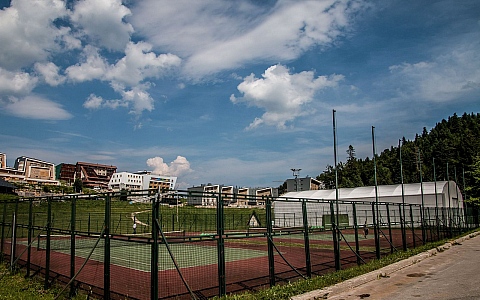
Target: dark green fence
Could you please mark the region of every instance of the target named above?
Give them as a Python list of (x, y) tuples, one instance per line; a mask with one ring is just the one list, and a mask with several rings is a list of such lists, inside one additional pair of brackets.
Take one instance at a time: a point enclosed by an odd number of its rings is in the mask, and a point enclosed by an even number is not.
[[(200, 299), (248, 290), (253, 291), (275, 285), (332, 272), (426, 243), (451, 237), (478, 226), (478, 211), (472, 209), (429, 207), (424, 208), (413, 204), (353, 202), (256, 197), (207, 193), (193, 193), (174, 191), (159, 194), (155, 191), (25, 198), (0, 202), (1, 233), (0, 256), (13, 269), (23, 269), (27, 277), (42, 275), (46, 289), (56, 283), (64, 287), (63, 295), (74, 295), (79, 289), (105, 299), (147, 299), (170, 298)], [(202, 197), (208, 198), (209, 207), (195, 207), (187, 204), (199, 202)], [(264, 204), (243, 209), (243, 202)]]

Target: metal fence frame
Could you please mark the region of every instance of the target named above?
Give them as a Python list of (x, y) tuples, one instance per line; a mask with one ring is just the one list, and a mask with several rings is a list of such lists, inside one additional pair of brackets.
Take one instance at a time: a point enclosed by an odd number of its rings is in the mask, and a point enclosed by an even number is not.
[[(248, 226), (249, 220), (241, 214), (225, 214), (225, 207), (235, 201), (241, 195), (171, 191), (161, 193), (152, 190), (131, 192), (25, 198), (0, 203), (1, 230), (0, 257), (11, 269), (24, 268), (27, 276), (43, 275), (45, 288), (49, 288), (54, 282), (62, 284), (72, 297), (79, 289), (85, 289), (105, 299), (127, 298), (138, 299), (153, 299), (174, 297), (196, 299), (241, 291), (238, 287), (233, 287), (228, 277), (234, 272), (226, 257), (231, 245), (249, 244), (266, 252), (264, 275), (255, 277), (255, 265), (245, 267), (253, 271), (241, 280), (256, 282), (250, 289), (256, 290), (294, 280), (316, 276), (381, 257), (397, 251), (416, 247), (427, 242), (449, 238), (479, 226), (478, 211), (472, 209), (427, 207), (412, 204), (357, 202), (277, 198), (248, 196), (253, 201), (264, 201), (265, 207), (255, 216), (260, 226)], [(150, 290), (148, 295), (123, 294), (111, 286), (112, 279), (111, 244), (117, 240), (150, 245)], [(178, 244), (208, 243), (216, 246), (216, 286), (202, 287), (193, 282), (175, 256), (171, 246)], [(93, 286), (81, 281), (78, 276), (82, 272), (84, 265), (79, 265), (75, 252), (77, 239), (85, 236), (98, 236), (98, 241), (102, 240), (104, 260), (101, 264), (103, 279), (101, 286)], [(112, 202), (142, 198), (152, 206), (147, 218), (151, 229), (151, 235), (144, 240), (132, 238), (121, 217), (112, 213)], [(170, 215), (162, 213), (162, 205), (176, 199), (180, 197), (187, 200), (192, 197), (208, 197), (215, 200), (215, 207), (205, 208), (203, 215)], [(177, 280), (181, 280), (182, 285), (178, 290), (166, 295), (159, 287), (159, 246), (165, 247), (175, 267)], [(52, 267), (51, 237), (55, 234), (70, 235), (69, 271), (66, 273)], [(79, 199), (103, 201), (105, 215), (78, 216), (75, 205)], [(273, 204), (276, 200), (301, 206), (301, 215), (292, 214), (280, 216), (274, 215)], [(56, 205), (70, 205), (70, 221), (66, 224), (59, 224), (52, 209)], [(34, 246), (40, 235), (47, 240), (41, 264), (34, 260)], [(186, 235), (172, 239), (164, 234), (168, 231), (186, 231)], [(374, 241), (362, 239), (367, 229), (373, 229)], [(46, 212), (36, 212), (35, 207), (46, 205)], [(314, 240), (319, 236), (332, 238), (321, 242)], [(288, 256), (294, 250), (297, 256)]]

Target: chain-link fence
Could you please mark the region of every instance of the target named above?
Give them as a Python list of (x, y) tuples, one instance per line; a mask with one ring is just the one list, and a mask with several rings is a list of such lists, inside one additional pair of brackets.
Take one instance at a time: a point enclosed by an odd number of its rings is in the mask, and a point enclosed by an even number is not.
[[(24, 269), (27, 277), (41, 275), (46, 288), (58, 283), (65, 288), (62, 294), (73, 295), (80, 289), (97, 297), (107, 299), (147, 299), (170, 298), (201, 299), (248, 290), (252, 291), (353, 266), (428, 242), (450, 237), (478, 226), (478, 211), (472, 209), (428, 207), (411, 204), (332, 201), (241, 196), (243, 201), (263, 205), (247, 208), (239, 208), (237, 195), (206, 193), (139, 191), (90, 195), (75, 195), (21, 199), (0, 202), (1, 233), (0, 256), (13, 269)], [(208, 199), (209, 207), (196, 207), (187, 205), (203, 197)]]

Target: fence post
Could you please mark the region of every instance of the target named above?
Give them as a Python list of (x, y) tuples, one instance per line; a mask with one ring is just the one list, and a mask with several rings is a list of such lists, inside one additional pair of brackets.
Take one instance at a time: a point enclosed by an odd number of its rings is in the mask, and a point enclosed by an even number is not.
[(409, 204), (410, 212), (411, 226), (412, 234), (413, 244), (413, 248), (416, 248), (415, 230), (414, 227), (415, 227), (413, 213), (412, 204)]
[[(75, 275), (75, 258), (76, 238), (75, 240), (76, 234), (76, 200), (77, 196), (73, 196), (71, 199), (71, 216), (70, 225), (71, 223), (70, 232), (70, 278), (73, 278)], [(75, 285), (72, 283), (70, 286), (70, 296), (71, 298), (75, 296), (76, 292)]]
[(387, 217), (388, 226), (389, 232), (390, 250), (392, 254), (394, 251), (393, 241), (392, 234), (391, 221), (390, 214), (389, 205), (390, 204), (386, 203)]
[(47, 197), (47, 217), (46, 238), (46, 249), (45, 270), (45, 277), (44, 288), (47, 289), (49, 288), (50, 265), (51, 247), (51, 223), (52, 219), (51, 212), (51, 198)]
[(331, 228), (333, 237), (334, 251), (335, 268), (337, 271), (341, 269), (340, 259), (339, 238), (338, 236), (337, 238), (337, 225), (335, 222), (335, 215), (333, 201), (330, 201), (331, 221)]
[(28, 201), (29, 201), (28, 222), (28, 233), (27, 242), (29, 246), (28, 245), (27, 254), (27, 260), (26, 273), (25, 277), (27, 278), (30, 276), (31, 258), (31, 247), (33, 228), (33, 198), (29, 198)]
[(11, 272), (14, 268), (15, 257), (16, 253), (17, 235), (17, 221), (18, 211), (19, 199), (17, 198), (15, 202), (15, 208), (14, 213), (12, 219), (12, 233), (11, 246), (10, 265)]
[(374, 225), (374, 233), (376, 258), (379, 259), (380, 259), (380, 246), (379, 235), (378, 228), (379, 230), (377, 219), (375, 208), (376, 208), (375, 204), (377, 203), (373, 202), (372, 203), (372, 214)]
[(275, 269), (273, 245), (273, 230), (272, 225), (273, 227), (272, 216), (272, 205), (271, 201), (269, 197), (267, 197), (266, 200), (266, 210), (267, 242), (268, 255), (269, 269), (269, 279), (270, 287), (273, 287), (275, 284)]
[(152, 201), (152, 239), (153, 241), (151, 249), (151, 279), (151, 299), (158, 299), (158, 260), (159, 260), (158, 256), (159, 252), (158, 247), (158, 242), (159, 230), (158, 225), (161, 225), (158, 221), (159, 217), (159, 199), (153, 198)]
[(399, 204), (400, 226), (401, 225), (402, 244), (403, 251), (405, 251), (407, 250), (406, 231), (406, 221), (404, 211), (404, 204)]
[(110, 300), (110, 256), (111, 252), (110, 245), (110, 238), (111, 216), (111, 202), (110, 193), (107, 193), (105, 200), (105, 214), (104, 221), (105, 225), (104, 230), (104, 237), (105, 235), (104, 242), (104, 300)]
[(306, 201), (304, 198), (302, 201), (303, 227), (304, 225), (304, 239), (305, 257), (307, 276), (311, 278), (311, 261), (310, 254), (309, 235), (308, 214), (307, 208)]
[(224, 236), (224, 220), (223, 199), (222, 194), (220, 191), (217, 198), (217, 225), (216, 223), (217, 230), (217, 234), (218, 238), (217, 243), (218, 270), (219, 295), (222, 296), (226, 294), (226, 289), (225, 266), (225, 259)]
[(0, 261), (2, 261), (3, 263), (4, 257), (4, 253), (5, 235), (5, 231), (7, 212), (7, 201), (4, 201), (3, 209), (2, 224), (0, 246)]
[(361, 264), (360, 255), (359, 243), (358, 236), (358, 224), (356, 210), (356, 204), (354, 203), (352, 203), (353, 214), (353, 218), (355, 237), (355, 248), (357, 259), (357, 265), (359, 265)]

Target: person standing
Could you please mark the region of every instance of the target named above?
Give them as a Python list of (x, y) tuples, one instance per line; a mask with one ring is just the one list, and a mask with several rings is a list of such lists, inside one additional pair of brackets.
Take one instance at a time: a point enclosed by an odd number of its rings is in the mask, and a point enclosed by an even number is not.
[(136, 234), (136, 229), (137, 225), (136, 222), (134, 222), (133, 227), (133, 234)]

